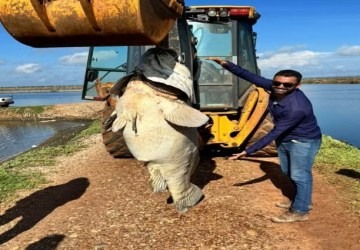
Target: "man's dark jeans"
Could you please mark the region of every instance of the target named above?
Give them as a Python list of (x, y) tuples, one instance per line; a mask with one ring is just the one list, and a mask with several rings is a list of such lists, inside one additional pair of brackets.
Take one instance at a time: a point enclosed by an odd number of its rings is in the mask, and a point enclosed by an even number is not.
[(321, 139), (301, 139), (297, 140), (292, 140), (288, 142), (283, 142), (278, 145), (278, 154), (280, 162), (281, 169), (284, 174), (290, 177), (295, 186), (296, 190), (296, 194), (293, 201), (290, 209), (294, 212), (301, 213), (307, 213), (312, 202), (312, 190), (313, 186), (312, 169), (315, 157), (320, 147), (321, 143)]

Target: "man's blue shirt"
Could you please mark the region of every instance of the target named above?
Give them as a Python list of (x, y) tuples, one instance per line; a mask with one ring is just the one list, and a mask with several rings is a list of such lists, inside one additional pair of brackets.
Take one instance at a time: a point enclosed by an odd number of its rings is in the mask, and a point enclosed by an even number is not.
[[(300, 89), (297, 88), (278, 102), (275, 99), (273, 95), (270, 95), (269, 105), (268, 107), (274, 123), (274, 128), (266, 135), (245, 150), (249, 155), (263, 148), (268, 145), (275, 139), (276, 144), (293, 140), (310, 139), (321, 139), (321, 131), (319, 127), (310, 101)], [(227, 62), (223, 67), (239, 77), (240, 77), (256, 85), (272, 92), (272, 80), (256, 75), (237, 65), (230, 62)]]

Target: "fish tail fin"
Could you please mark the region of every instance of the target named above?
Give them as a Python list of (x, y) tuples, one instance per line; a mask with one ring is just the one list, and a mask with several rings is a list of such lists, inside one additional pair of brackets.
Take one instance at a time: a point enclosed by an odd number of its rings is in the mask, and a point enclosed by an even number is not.
[(197, 186), (191, 183), (189, 188), (186, 192), (183, 198), (175, 201), (175, 205), (178, 212), (179, 211), (181, 213), (187, 212), (188, 208), (189, 208), (195, 205), (201, 201), (204, 197), (202, 190)]

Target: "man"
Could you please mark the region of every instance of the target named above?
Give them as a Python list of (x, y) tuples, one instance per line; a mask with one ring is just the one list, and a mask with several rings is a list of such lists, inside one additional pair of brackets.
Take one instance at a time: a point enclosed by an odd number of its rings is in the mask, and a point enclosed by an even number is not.
[(263, 148), (275, 140), (278, 151), (280, 165), (282, 172), (290, 178), (295, 187), (296, 191), (294, 198), (288, 205), (284, 204), (278, 204), (276, 205), (290, 209), (278, 217), (271, 218), (273, 222), (281, 223), (301, 221), (306, 221), (311, 207), (312, 185), (312, 166), (316, 155), (321, 145), (321, 131), (319, 127), (310, 101), (299, 88), (302, 76), (299, 72), (292, 70), (282, 70), (275, 74), (273, 80), (268, 79), (258, 76), (235, 64), (216, 57), (210, 57), (209, 59), (219, 64), (232, 73), (258, 86), (270, 91), (269, 110), (274, 122), (274, 128), (266, 135), (254, 144), (247, 148), (243, 151), (228, 158), (234, 160), (249, 155)]

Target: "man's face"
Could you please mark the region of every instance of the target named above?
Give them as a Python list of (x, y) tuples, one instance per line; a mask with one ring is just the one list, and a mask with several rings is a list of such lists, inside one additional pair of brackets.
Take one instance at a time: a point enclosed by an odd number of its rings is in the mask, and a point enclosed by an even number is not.
[(278, 96), (284, 96), (290, 93), (300, 85), (297, 81), (296, 77), (278, 76), (276, 76), (273, 80), (273, 90), (277, 97)]

